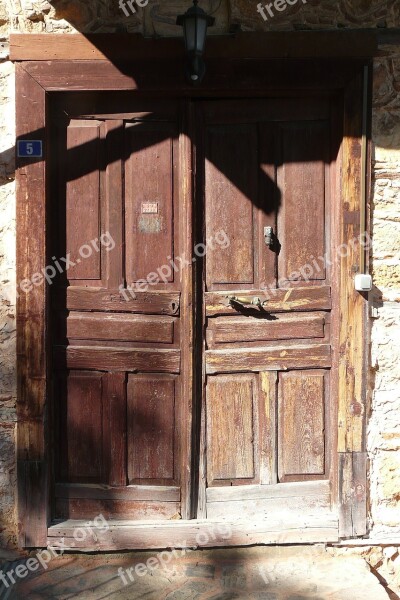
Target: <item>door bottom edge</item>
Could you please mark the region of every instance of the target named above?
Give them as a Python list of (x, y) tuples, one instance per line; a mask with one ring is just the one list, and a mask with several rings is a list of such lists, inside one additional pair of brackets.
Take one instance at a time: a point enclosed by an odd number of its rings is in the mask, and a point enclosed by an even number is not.
[(89, 530), (87, 522), (71, 520), (51, 525), (48, 529), (48, 546), (56, 546), (59, 540), (63, 540), (63, 551), (91, 552), (96, 551), (103, 552), (125, 550), (161, 550), (171, 548), (186, 548), (192, 550), (204, 548), (233, 547), (238, 546), (330, 543), (339, 542), (339, 524), (338, 517), (335, 512), (297, 520), (292, 518), (283, 527), (281, 519), (268, 519), (246, 522), (214, 520), (134, 523), (129, 521), (108, 522), (108, 530), (97, 531)]

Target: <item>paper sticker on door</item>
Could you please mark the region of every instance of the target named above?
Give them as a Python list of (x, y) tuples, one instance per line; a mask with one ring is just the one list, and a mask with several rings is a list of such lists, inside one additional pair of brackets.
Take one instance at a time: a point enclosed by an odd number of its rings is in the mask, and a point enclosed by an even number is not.
[(158, 209), (158, 202), (145, 202), (147, 203), (142, 203), (142, 211), (141, 209), (142, 214), (158, 214), (159, 210)]

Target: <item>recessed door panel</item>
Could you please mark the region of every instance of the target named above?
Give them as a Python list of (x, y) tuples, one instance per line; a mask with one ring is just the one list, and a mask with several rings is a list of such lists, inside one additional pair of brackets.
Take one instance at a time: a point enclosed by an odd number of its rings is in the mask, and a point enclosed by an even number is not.
[(302, 480), (312, 476), (324, 476), (326, 467), (325, 460), (326, 411), (325, 404), (327, 372), (298, 370), (290, 373), (280, 373), (279, 381), (278, 438), (279, 462), (279, 481)]
[[(177, 165), (176, 148), (174, 141), (178, 133), (173, 126), (164, 123), (149, 125), (143, 122), (127, 124), (125, 139), (127, 159), (125, 165), (125, 205), (126, 277), (129, 284), (146, 279), (150, 273), (155, 272), (164, 265), (169, 265), (174, 258), (174, 241), (175, 225), (173, 217), (174, 213), (175, 173)], [(172, 284), (175, 271), (171, 268), (168, 273), (164, 271), (161, 283)]]
[(327, 232), (325, 207), (327, 193), (328, 155), (330, 140), (330, 121), (309, 121), (301, 123), (297, 122), (287, 122), (279, 126), (281, 154), (277, 180), (282, 196), (282, 200), (278, 215), (278, 237), (283, 237), (286, 243), (282, 244), (278, 263), (278, 279), (292, 281), (307, 280), (305, 281), (326, 280), (325, 253)]
[(178, 405), (176, 378), (169, 376), (145, 375), (129, 375), (127, 407), (128, 411), (128, 480), (130, 484), (139, 483), (149, 483), (163, 485), (174, 483), (177, 475), (176, 470), (177, 459), (175, 430), (177, 425), (176, 412)]
[(207, 396), (206, 405), (208, 440), (207, 463), (209, 467), (209, 484), (214, 485), (222, 482), (228, 485), (234, 485), (239, 481), (254, 482), (257, 476), (258, 467), (255, 463), (256, 454), (255, 450), (258, 446), (257, 432), (258, 416), (256, 378), (252, 375), (217, 375), (207, 379)]
[[(212, 289), (219, 285), (240, 287), (249, 285), (253, 286), (255, 282), (255, 267), (253, 247), (254, 243), (254, 205), (257, 192), (257, 183), (256, 128), (251, 125), (231, 125), (227, 126), (212, 126), (207, 130), (206, 149), (206, 198), (218, 198), (218, 203), (210, 203), (206, 214), (208, 235), (215, 237), (218, 231), (224, 231), (230, 240), (230, 250), (219, 255), (214, 249), (209, 253), (207, 264), (207, 287)], [(229, 154), (225, 151), (229, 147)]]

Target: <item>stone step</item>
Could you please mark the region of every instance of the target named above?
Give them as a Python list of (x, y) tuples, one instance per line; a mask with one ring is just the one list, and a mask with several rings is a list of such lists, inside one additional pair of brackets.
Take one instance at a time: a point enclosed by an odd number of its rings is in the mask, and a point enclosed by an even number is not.
[[(354, 557), (333, 556), (327, 553), (324, 547), (264, 547), (240, 549), (226, 549), (195, 551), (153, 552), (112, 555), (66, 555), (50, 560), (46, 570), (41, 567), (12, 586), (10, 598), (20, 600), (66, 600), (70, 598), (86, 600), (137, 600), (334, 600), (388, 600), (388, 594), (362, 558)], [(3, 572), (7, 573), (7, 566), (3, 564)]]

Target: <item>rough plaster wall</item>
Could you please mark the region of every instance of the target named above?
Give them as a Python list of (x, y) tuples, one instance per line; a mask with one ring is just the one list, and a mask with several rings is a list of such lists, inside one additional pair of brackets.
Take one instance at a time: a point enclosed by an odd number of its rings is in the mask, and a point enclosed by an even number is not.
[[(374, 154), (374, 185), (373, 222), (374, 246), (372, 255), (375, 283), (383, 297), (383, 305), (379, 310), (379, 318), (374, 321), (372, 336), (372, 366), (371, 381), (376, 380), (369, 418), (368, 442), (371, 488), (370, 511), (372, 536), (400, 534), (400, 253), (400, 50), (395, 54), (392, 48), (382, 48), (382, 56), (375, 63), (373, 130)], [(2, 295), (0, 299), (0, 349), (1, 353), (0, 394), (0, 544), (12, 544), (15, 536), (15, 519), (13, 515), (15, 480), (14, 443), (15, 400), (15, 320), (13, 287), (15, 283), (13, 150), (14, 140), (13, 117), (13, 67), (4, 55), (0, 62), (0, 99), (2, 106), (0, 118), (0, 282)], [(7, 39), (9, 30), (24, 32), (107, 32), (120, 31), (141, 32), (147, 35), (171, 35), (177, 33), (173, 23), (177, 13), (185, 10), (190, 3), (180, 0), (165, 2), (150, 1), (145, 11), (126, 18), (118, 7), (118, 1), (42, 0), (0, 0), (0, 42)], [(203, 0), (202, 6), (217, 17), (215, 32), (228, 31), (233, 24), (246, 30), (366, 27), (400, 27), (400, 2), (396, 0), (309, 0), (305, 5), (301, 1), (265, 22), (256, 11), (257, 0)], [(389, 558), (383, 556), (385, 564), (398, 558), (396, 552)]]

